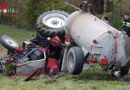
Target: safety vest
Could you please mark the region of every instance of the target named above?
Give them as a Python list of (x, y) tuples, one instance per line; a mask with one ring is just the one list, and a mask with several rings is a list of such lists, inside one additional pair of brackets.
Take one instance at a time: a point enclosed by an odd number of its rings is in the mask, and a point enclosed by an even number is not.
[(130, 19), (126, 20), (123, 20), (122, 25), (123, 23), (123, 29), (128, 35), (129, 37), (130, 35)]

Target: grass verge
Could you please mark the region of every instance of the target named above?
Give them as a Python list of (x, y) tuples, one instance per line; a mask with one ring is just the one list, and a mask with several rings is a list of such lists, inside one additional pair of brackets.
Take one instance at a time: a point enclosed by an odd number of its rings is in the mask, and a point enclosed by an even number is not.
[[(24, 82), (24, 78), (20, 77), (15, 78), (11, 79), (4, 75), (5, 74), (0, 74), (0, 90), (130, 90), (130, 73), (125, 77), (126, 79), (126, 81), (125, 81), (115, 78), (110, 77), (109, 72), (102, 71), (101, 67), (100, 66), (96, 64), (92, 64), (91, 69), (86, 71), (83, 71), (80, 75), (76, 76), (71, 75), (67, 73), (59, 73), (59, 74), (55, 76), (50, 78), (51, 77), (41, 75), (41, 77), (36, 80), (32, 80), (28, 82)], [(23, 30), (8, 26), (4, 25), (0, 25), (0, 36), (5, 35), (7, 35), (15, 39), (20, 44), (26, 39), (30, 39), (34, 33), (35, 32)], [(0, 45), (0, 56), (4, 55), (6, 53), (6, 49)], [(60, 77), (57, 79), (55, 78)]]

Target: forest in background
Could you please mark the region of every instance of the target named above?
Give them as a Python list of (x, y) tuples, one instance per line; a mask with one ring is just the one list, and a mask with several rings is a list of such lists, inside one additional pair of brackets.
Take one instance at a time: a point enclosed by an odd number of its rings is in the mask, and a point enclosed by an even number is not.
[[(0, 0), (0, 5), (3, 1), (6, 5), (7, 9), (12, 8), (13, 8), (18, 12), (14, 13), (10, 13), (4, 14), (1, 13), (0, 18), (0, 23), (10, 25), (16, 26), (17, 27), (26, 29), (31, 30), (35, 28), (35, 25), (37, 17), (44, 12), (54, 10), (58, 10), (65, 11), (69, 13), (71, 13), (76, 10), (75, 9), (64, 4), (64, 1), (66, 1), (78, 7), (82, 1), (86, 1), (84, 0)], [(120, 30), (122, 29), (122, 24), (121, 24), (123, 17), (124, 12), (130, 12), (130, 0), (85, 0), (87, 1), (93, 5), (91, 8), (91, 13), (99, 17), (100, 18), (104, 15), (109, 17), (110, 21), (114, 27)]]

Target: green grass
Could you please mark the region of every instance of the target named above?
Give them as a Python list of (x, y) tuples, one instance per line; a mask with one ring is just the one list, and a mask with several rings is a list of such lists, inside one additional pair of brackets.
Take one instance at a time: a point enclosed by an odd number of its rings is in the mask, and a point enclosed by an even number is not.
[(32, 35), (35, 33), (32, 31), (30, 31), (19, 29), (12, 27), (4, 25), (0, 25), (0, 36), (5, 35), (7, 35), (14, 38), (17, 42), (18, 40), (18, 43), (22, 43), (23, 40), (32, 38)]
[[(34, 32), (25, 30), (19, 29), (12, 27), (4, 25), (0, 25), (0, 38), (2, 35), (6, 35), (9, 36), (13, 38), (21, 45), (22, 43), (25, 39), (29, 39), (33, 37), (31, 36), (35, 33)], [(6, 52), (6, 48), (5, 50), (0, 44), (0, 51), (3, 51), (1, 52), (0, 52), (0, 56), (1, 56)]]
[[(102, 71), (101, 67), (99, 65), (95, 64), (94, 64), (90, 67), (92, 67), (90, 70), (84, 71), (79, 75), (78, 76), (74, 76), (67, 73), (59, 73), (59, 74), (55, 76), (50, 78), (51, 77), (41, 75), (41, 77), (36, 80), (32, 80), (28, 82), (24, 82), (24, 78), (20, 77), (14, 78), (11, 79), (4, 75), (5, 74), (0, 74), (0, 90), (130, 90), (130, 73), (125, 77), (127, 81), (122, 81), (116, 78), (114, 78), (110, 77), (109, 73), (111, 72), (107, 71), (109, 72)], [(23, 30), (8, 26), (4, 25), (0, 25), (0, 36), (5, 35), (7, 35), (13, 38), (19, 42), (20, 45), (23, 41), (23, 40), (31, 38), (33, 33), (35, 32)], [(0, 56), (5, 54), (6, 53), (6, 49), (4, 49), (1, 45), (0, 48)], [(60, 78), (56, 79), (57, 76), (61, 76)]]

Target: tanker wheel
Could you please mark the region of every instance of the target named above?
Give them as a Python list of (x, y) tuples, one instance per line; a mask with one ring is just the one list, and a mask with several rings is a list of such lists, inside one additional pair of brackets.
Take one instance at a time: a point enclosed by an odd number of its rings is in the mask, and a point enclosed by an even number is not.
[(5, 35), (0, 38), (0, 43), (6, 48), (10, 51), (14, 51), (15, 49), (19, 48), (19, 46), (17, 42), (15, 40), (8, 36)]
[(130, 61), (129, 61), (126, 66), (121, 67), (120, 71), (122, 72), (120, 72), (121, 76), (123, 76), (127, 74), (128, 74), (130, 66)]
[(67, 57), (67, 66), (69, 73), (73, 74), (74, 75), (80, 74), (82, 71), (84, 63), (83, 59), (84, 57), (82, 49), (78, 47), (72, 47), (69, 51)]
[(0, 73), (4, 72), (3, 71), (1, 63), (0, 64)]

